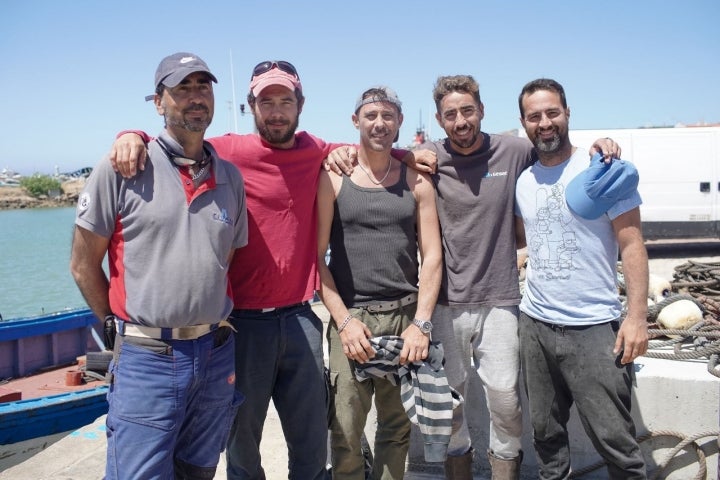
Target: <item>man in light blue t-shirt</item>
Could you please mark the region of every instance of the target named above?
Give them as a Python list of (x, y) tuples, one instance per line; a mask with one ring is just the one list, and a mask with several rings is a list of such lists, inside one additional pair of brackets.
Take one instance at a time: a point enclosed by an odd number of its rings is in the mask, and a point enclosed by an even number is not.
[[(607, 165), (596, 155), (588, 166), (587, 152), (572, 145), (568, 135), (569, 111), (562, 86), (553, 80), (539, 79), (526, 84), (519, 97), (521, 122), (538, 155), (538, 161), (519, 176), (516, 191), (517, 230), (521, 243), (526, 241), (529, 260), (525, 294), (520, 305), (519, 331), (521, 356), (540, 479), (565, 479), (570, 474), (570, 458), (567, 428), (570, 407), (575, 403), (585, 430), (605, 462), (611, 479), (646, 479), (645, 463), (635, 436), (635, 427), (630, 415), (633, 360), (648, 350), (647, 303), (648, 262), (641, 231), (637, 172), (630, 162), (615, 160)], [(623, 320), (615, 282), (618, 251), (621, 255), (628, 296), (627, 314)]]

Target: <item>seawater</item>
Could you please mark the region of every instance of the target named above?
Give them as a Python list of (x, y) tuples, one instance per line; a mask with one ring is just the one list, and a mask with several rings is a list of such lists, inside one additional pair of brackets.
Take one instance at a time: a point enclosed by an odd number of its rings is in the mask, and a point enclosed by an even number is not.
[(15, 318), (40, 315), (74, 308), (87, 307), (69, 271), (69, 263), (75, 212), (75, 207), (68, 208), (24, 209), (0, 211), (0, 314), (4, 320)]

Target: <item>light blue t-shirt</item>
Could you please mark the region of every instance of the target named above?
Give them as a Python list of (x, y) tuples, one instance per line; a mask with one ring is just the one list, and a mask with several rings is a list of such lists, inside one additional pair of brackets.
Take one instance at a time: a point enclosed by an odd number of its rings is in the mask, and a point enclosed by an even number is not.
[(605, 214), (595, 220), (587, 220), (572, 213), (565, 202), (565, 187), (578, 174), (589, 166), (590, 158), (585, 150), (578, 148), (572, 156), (560, 165), (547, 167), (537, 162), (522, 173), (518, 179), (516, 191), (516, 214), (522, 217), (525, 227), (528, 255), (525, 292), (520, 305), (521, 311), (534, 318), (550, 323), (566, 325), (587, 325), (603, 323), (620, 317), (621, 309), (616, 283), (616, 268), (618, 256), (618, 246), (611, 221), (618, 216), (639, 206), (642, 202), (637, 190), (628, 198), (620, 200)]

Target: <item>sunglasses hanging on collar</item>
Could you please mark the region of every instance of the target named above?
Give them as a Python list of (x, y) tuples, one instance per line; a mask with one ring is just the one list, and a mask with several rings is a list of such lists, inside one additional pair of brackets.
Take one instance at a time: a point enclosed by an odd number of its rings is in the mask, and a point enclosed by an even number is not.
[(211, 157), (205, 148), (203, 148), (203, 160), (199, 161), (182, 156), (171, 153), (167, 146), (160, 138), (157, 138), (157, 142), (160, 147), (163, 151), (166, 156), (172, 160), (174, 164), (178, 166), (183, 167), (197, 166), (201, 168), (205, 166), (209, 163)]

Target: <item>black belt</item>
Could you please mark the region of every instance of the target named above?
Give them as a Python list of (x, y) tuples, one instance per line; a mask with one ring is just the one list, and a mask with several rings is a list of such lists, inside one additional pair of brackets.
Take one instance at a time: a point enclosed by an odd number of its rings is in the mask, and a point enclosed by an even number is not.
[(605, 322), (597, 324), (575, 325), (557, 324), (536, 320), (554, 331), (562, 333), (566, 331), (581, 331), (586, 329), (603, 325), (607, 323), (614, 327), (617, 322), (613, 321)]
[(310, 305), (309, 301), (303, 301), (295, 304), (279, 307), (266, 308), (260, 309), (234, 309), (232, 313), (249, 314), (275, 313), (278, 313)]

